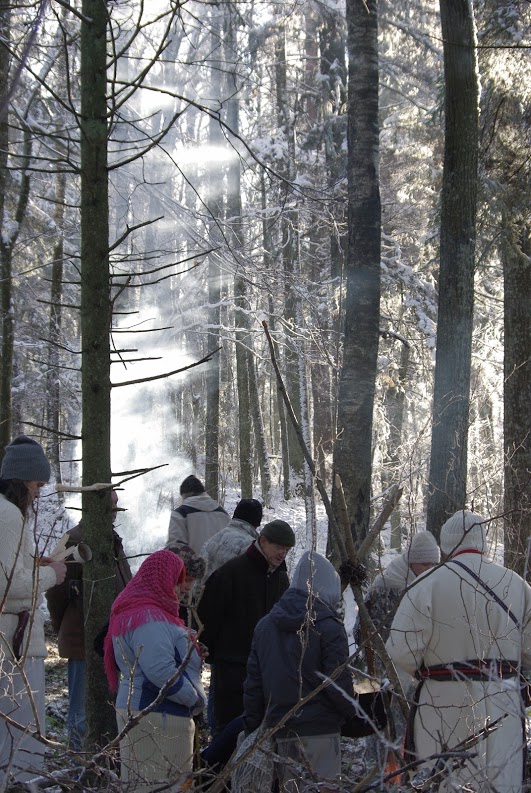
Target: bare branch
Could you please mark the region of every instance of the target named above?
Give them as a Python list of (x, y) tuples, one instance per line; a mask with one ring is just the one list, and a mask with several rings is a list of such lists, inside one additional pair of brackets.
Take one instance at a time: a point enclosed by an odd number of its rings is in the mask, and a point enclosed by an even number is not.
[(139, 379), (117, 383), (112, 383), (111, 387), (115, 388), (125, 386), (167, 378), (171, 376), (188, 370), (196, 367), (206, 362), (209, 362), (214, 354), (220, 351), (223, 347), (218, 347), (218, 348), (210, 352), (202, 359), (189, 365), (167, 373)]

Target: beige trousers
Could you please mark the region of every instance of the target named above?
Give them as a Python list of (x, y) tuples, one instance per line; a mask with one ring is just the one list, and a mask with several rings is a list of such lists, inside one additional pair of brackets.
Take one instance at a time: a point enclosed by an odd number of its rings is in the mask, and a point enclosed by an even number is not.
[[(195, 725), (192, 717), (183, 717), (156, 712), (151, 712), (142, 718), (139, 724), (132, 728), (120, 742), (121, 780), (131, 790), (141, 792), (152, 790), (155, 782), (165, 782), (192, 770)], [(127, 709), (117, 709), (117, 723), (120, 731), (127, 722)]]
[[(43, 658), (25, 658), (24, 669), (28, 686), (14, 665), (4, 657), (1, 662), (0, 687), (0, 769), (0, 784), (4, 781), (6, 768), (17, 782), (25, 782), (41, 773), (44, 763), (45, 746), (30, 734), (36, 730), (35, 712), (40, 730), (45, 734), (45, 671)], [(23, 727), (24, 731), (18, 729), (10, 724), (3, 718), (4, 713)]]

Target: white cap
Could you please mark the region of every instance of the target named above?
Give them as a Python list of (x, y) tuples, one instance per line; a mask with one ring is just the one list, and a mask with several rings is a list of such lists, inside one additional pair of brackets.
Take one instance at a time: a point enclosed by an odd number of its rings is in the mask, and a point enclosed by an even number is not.
[(416, 563), (423, 564), (430, 564), (437, 565), (440, 561), (440, 550), (433, 534), (428, 531), (420, 531), (413, 535), (408, 549), (407, 558), (408, 564)]
[(447, 520), (442, 527), (441, 531), (440, 540), (441, 549), (444, 554), (448, 555), (459, 549), (468, 548), (478, 550), (483, 554), (485, 550), (486, 541), (484, 525), (487, 519), (479, 515), (466, 510), (460, 510)]

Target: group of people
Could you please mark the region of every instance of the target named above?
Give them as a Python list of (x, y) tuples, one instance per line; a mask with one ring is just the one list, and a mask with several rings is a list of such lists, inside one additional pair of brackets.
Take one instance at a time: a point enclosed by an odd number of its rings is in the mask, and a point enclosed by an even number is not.
[[(231, 520), (194, 475), (181, 483), (181, 505), (172, 511), (166, 548), (149, 555), (132, 577), (120, 537), (113, 531), (117, 597), (112, 606), (104, 646), (104, 666), (115, 701), (120, 741), (121, 779), (133, 789), (150, 791), (154, 784), (191, 771), (194, 760), (194, 718), (208, 707), (202, 681), (203, 662), (211, 664), (208, 721), (214, 742), (233, 747), (238, 731), (250, 736), (275, 727), (276, 775), (284, 791), (304, 788), (303, 767), (317, 778), (334, 779), (341, 771), (340, 733), (344, 723), (359, 715), (345, 628), (337, 610), (342, 591), (340, 577), (328, 559), (313, 551), (302, 552), (290, 581), (285, 558), (296, 543), (295, 533), (285, 521), (274, 519), (262, 527), (262, 505), (255, 499), (240, 500)], [(374, 581), (367, 595), (367, 607), (404, 684), (395, 697), (407, 696), (412, 705), (408, 724), (404, 723), (406, 760), (417, 762), (415, 769), (431, 776), (441, 792), (457, 789), (514, 793), (522, 789), (526, 745), (521, 676), (531, 665), (531, 587), (516, 574), (486, 557), (487, 521), (472, 512), (459, 511), (441, 527), (440, 548), (429, 532), (417, 532), (406, 549)], [(2, 541), (0, 572), (0, 772), (22, 782), (39, 771), (43, 762), (45, 648), (42, 611), (36, 606), (45, 591), (61, 654), (68, 658), (69, 690), (69, 737), (72, 748), (81, 749), (84, 732), (84, 657), (82, 571), (73, 564), (54, 561), (36, 552), (31, 505), (51, 473), (41, 445), (22, 435), (6, 448), (0, 475), (0, 534)], [(370, 659), (371, 635), (362, 627), (356, 636)], [(382, 676), (385, 667), (372, 655), (369, 672)], [(82, 521), (68, 536), (72, 544), (82, 538)], [(214, 764), (214, 755), (205, 750), (203, 759)]]

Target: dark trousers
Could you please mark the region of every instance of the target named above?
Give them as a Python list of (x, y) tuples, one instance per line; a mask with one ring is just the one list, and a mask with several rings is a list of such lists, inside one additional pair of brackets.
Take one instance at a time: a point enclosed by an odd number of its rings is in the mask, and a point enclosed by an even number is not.
[(231, 721), (243, 713), (243, 688), (246, 675), (246, 663), (218, 660), (217, 657), (213, 667), (214, 689), (214, 708), (217, 731), (221, 731)]

